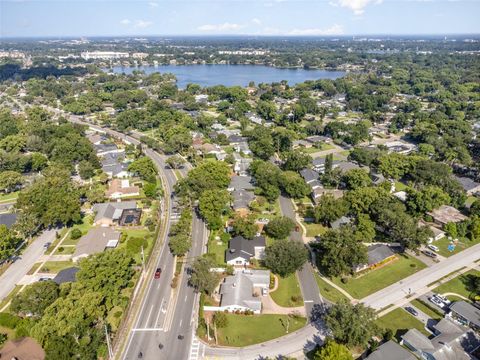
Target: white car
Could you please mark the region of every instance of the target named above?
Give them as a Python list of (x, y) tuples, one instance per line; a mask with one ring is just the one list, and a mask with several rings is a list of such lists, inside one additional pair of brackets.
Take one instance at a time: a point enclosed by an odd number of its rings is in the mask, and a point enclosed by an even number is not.
[(439, 248), (437, 246), (433, 245), (428, 245), (427, 247), (431, 250), (437, 252), (439, 251)]
[(441, 308), (445, 307), (444, 306), (444, 303), (434, 295), (435, 296), (430, 297), (429, 300), (430, 301), (434, 304), (440, 307)]

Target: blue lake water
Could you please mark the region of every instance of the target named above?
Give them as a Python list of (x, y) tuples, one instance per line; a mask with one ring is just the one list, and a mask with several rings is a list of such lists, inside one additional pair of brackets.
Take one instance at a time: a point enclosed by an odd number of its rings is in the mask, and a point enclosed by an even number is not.
[(136, 70), (143, 70), (147, 75), (155, 72), (166, 73), (173, 73), (176, 77), (179, 88), (185, 88), (188, 83), (195, 83), (205, 87), (217, 85), (234, 86), (234, 85), (247, 86), (251, 80), (256, 84), (278, 82), (286, 80), (290, 86), (307, 80), (330, 79), (335, 79), (344, 76), (345, 72), (340, 71), (293, 69), (285, 69), (259, 65), (170, 65), (127, 67), (118, 66), (107, 70), (116, 73), (122, 73), (129, 74)]

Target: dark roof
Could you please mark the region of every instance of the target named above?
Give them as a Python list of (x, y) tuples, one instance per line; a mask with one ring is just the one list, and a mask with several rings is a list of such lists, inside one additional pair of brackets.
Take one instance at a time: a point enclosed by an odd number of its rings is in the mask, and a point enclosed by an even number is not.
[(247, 260), (248, 260), (255, 255), (255, 247), (265, 247), (266, 242), (265, 237), (261, 236), (256, 236), (250, 240), (245, 239), (243, 236), (236, 236), (230, 240), (229, 244), (229, 248), (226, 252), (226, 261), (228, 261), (238, 257), (242, 257)]
[(7, 228), (9, 228), (15, 223), (17, 218), (17, 214), (15, 213), (7, 213), (3, 214), (0, 214), (0, 225), (6, 225)]
[(478, 187), (480, 187), (480, 183), (476, 182), (473, 180), (469, 178), (465, 177), (455, 177), (455, 178), (460, 185), (462, 186), (465, 191), (470, 191)]
[(368, 263), (369, 265), (373, 265), (379, 263), (384, 260), (394, 255), (395, 254), (391, 249), (389, 246), (382, 244), (376, 244), (368, 247), (367, 251), (368, 253)]
[(312, 143), (324, 142), (329, 140), (329, 138), (324, 136), (317, 135), (313, 135), (306, 138), (306, 140)]
[(314, 158), (312, 161), (312, 165), (315, 166), (317, 166), (324, 165), (326, 161), (326, 158), (324, 157), (317, 157), (319, 158)]
[(253, 190), (254, 188), (253, 184), (252, 183), (252, 177), (250, 176), (238, 176), (236, 175), (231, 178), (231, 182), (230, 183), (229, 188), (233, 188), (235, 190)]
[(310, 169), (304, 169), (300, 171), (300, 174), (307, 183), (311, 182), (318, 179), (319, 175), (318, 172), (315, 171)]
[(463, 301), (457, 301), (453, 303), (450, 307), (451, 310), (465, 319), (469, 322), (478, 327), (480, 327), (480, 309), (472, 305), (467, 302), (462, 300)]
[(334, 229), (337, 229), (341, 227), (342, 226), (347, 225), (351, 223), (351, 219), (345, 216), (343, 216), (331, 223), (331, 227)]
[(388, 341), (380, 346), (365, 359), (367, 360), (415, 360), (416, 358), (415, 356), (398, 344), (391, 340)]
[(233, 202), (232, 206), (234, 210), (248, 208), (249, 204), (255, 199), (255, 195), (251, 191), (245, 190), (235, 190), (232, 192)]
[(238, 143), (247, 142), (247, 138), (242, 136), (233, 134), (234, 135), (230, 135), (228, 138), (229, 143)]
[(53, 280), (56, 283), (60, 285), (60, 284), (68, 282), (75, 282), (76, 280), (76, 274), (80, 269), (77, 267), (70, 267), (60, 271), (55, 277)]

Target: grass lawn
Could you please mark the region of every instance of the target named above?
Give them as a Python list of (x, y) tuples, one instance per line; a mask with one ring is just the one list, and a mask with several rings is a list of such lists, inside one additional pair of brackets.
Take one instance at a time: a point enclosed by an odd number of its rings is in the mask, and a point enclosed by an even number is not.
[(480, 271), (475, 270), (471, 270), (437, 287), (434, 291), (440, 294), (447, 293), (449, 292), (458, 294), (463, 296), (467, 298), (470, 298), (471, 293), (468, 289), (468, 280), (471, 275), (480, 276)]
[(460, 240), (459, 240), (455, 247), (454, 251), (450, 252), (448, 249), (448, 244), (449, 246), (450, 242), (447, 237), (445, 237), (437, 241), (433, 242), (433, 245), (437, 246), (439, 249), (438, 253), (443, 256), (448, 257), (458, 253), (465, 249), (477, 244), (480, 242), (480, 239), (472, 240), (474, 241), (464, 238)]
[(73, 262), (71, 261), (47, 261), (40, 270), (40, 272), (47, 273), (57, 273), (62, 270), (69, 267), (73, 266)]
[(218, 265), (225, 265), (225, 252), (227, 249), (227, 244), (219, 240), (218, 241), (214, 239), (212, 239), (208, 242), (208, 246), (207, 246), (209, 255), (210, 254), (214, 254), (215, 256), (215, 260)]
[(314, 237), (318, 235), (321, 235), (327, 231), (327, 228), (324, 226), (320, 224), (312, 223), (304, 223), (305, 227), (307, 231), (306, 236), (309, 237)]
[(376, 321), (379, 326), (384, 329), (388, 328), (392, 329), (394, 333), (397, 340), (401, 340), (400, 336), (406, 333), (409, 329), (414, 328), (418, 329), (422, 333), (427, 336), (427, 337), (431, 335), (424, 327), (423, 323), (418, 320), (413, 316), (401, 308), (398, 308), (381, 317)]
[(22, 287), (21, 285), (15, 285), (14, 289), (0, 302), (0, 309), (1, 309), (12, 300), (15, 295), (19, 292)]
[(1, 194), (0, 197), (0, 203), (9, 202), (18, 198), (19, 191), (15, 191), (17, 192), (14, 192), (6, 194)]
[(397, 181), (395, 183), (395, 191), (405, 191), (408, 187), (408, 186), (401, 182)]
[(414, 299), (416, 300), (411, 301), (411, 305), (412, 305), (427, 315), (431, 318), (435, 320), (439, 320), (444, 317), (443, 316), (442, 314), (428, 305), (422, 301), (418, 299)]
[(342, 299), (347, 299), (342, 293), (333, 287), (331, 286), (326, 282), (316, 273), (315, 274), (315, 278), (318, 285), (321, 296), (333, 303), (335, 303)]
[(465, 202), (465, 206), (468, 207), (474, 203), (477, 199), (477, 197), (473, 196), (469, 196)]
[[(263, 342), (280, 337), (287, 334), (285, 330), (287, 315), (277, 315), (269, 314), (248, 316), (244, 315), (227, 314), (228, 326), (222, 329), (218, 329), (218, 340), (220, 345), (239, 347), (246, 346)], [(306, 323), (306, 319), (301, 317), (296, 319), (290, 317), (289, 334), (303, 327)]]
[(54, 253), (53, 255), (70, 255), (74, 253), (75, 251), (75, 246), (60, 246)]
[(349, 278), (346, 284), (342, 283), (340, 278), (331, 279), (334, 283), (340, 286), (356, 299), (361, 299), (366, 296), (386, 287), (422, 269), (426, 267), (424, 263), (414, 258), (407, 255), (398, 254), (396, 260), (378, 269), (372, 270), (357, 278)]
[(14, 340), (15, 338), (15, 331), (16, 330), (12, 329), (2, 326), (0, 326), (0, 333), (5, 334), (7, 335), (7, 339), (10, 340)]
[(285, 278), (281, 278), (280, 276), (277, 276), (278, 282), (278, 288), (274, 292), (270, 292), (270, 294), (275, 303), (283, 307), (295, 307), (303, 305), (303, 301), (300, 287), (295, 273)]

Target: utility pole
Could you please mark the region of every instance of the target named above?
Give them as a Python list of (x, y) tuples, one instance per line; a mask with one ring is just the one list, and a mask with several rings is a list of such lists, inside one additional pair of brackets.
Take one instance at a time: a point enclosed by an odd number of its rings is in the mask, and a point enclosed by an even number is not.
[(106, 323), (104, 326), (105, 330), (106, 341), (107, 343), (108, 353), (108, 357), (109, 359), (113, 359), (113, 351), (111, 345), (109, 336), (108, 331)]

